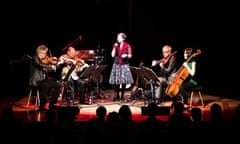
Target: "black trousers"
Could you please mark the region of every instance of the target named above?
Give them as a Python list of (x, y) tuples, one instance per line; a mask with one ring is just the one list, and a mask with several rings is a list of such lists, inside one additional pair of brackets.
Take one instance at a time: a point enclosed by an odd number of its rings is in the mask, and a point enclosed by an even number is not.
[(44, 106), (47, 102), (48, 99), (49, 101), (49, 108), (53, 107), (54, 105), (57, 101), (60, 91), (60, 85), (57, 81), (50, 79), (45, 79), (40, 82), (38, 86), (39, 90), (40, 102), (40, 108), (44, 108)]

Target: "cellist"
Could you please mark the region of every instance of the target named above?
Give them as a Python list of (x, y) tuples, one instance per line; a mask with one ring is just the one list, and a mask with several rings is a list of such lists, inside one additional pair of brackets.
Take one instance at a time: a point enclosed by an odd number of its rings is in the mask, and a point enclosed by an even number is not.
[[(196, 64), (197, 66), (196, 59), (192, 57), (190, 61), (185, 61), (183, 64), (183, 65), (187, 71), (189, 73), (187, 78), (185, 79), (180, 87), (179, 94), (177, 94), (183, 98), (184, 106), (184, 107), (188, 107), (188, 94), (189, 92), (192, 88), (197, 86), (198, 84), (196, 80)], [(185, 60), (189, 59), (189, 58), (192, 54), (193, 50), (192, 48), (186, 48), (184, 51), (184, 58)]]
[(155, 103), (160, 104), (158, 103), (162, 103), (164, 99), (163, 97), (164, 91), (164, 87), (168, 87), (167, 86), (171, 80), (171, 79), (176, 71), (177, 69), (176, 57), (175, 56), (172, 52), (172, 46), (168, 45), (164, 45), (162, 48), (162, 52), (163, 58), (160, 60), (153, 60), (152, 62), (152, 66), (156, 66), (157, 64), (160, 68), (159, 73), (159, 82), (156, 87), (155, 90)]

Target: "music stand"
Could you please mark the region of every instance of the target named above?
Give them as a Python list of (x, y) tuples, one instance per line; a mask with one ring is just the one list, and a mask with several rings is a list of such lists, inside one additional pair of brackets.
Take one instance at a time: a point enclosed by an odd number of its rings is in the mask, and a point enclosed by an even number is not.
[(86, 68), (82, 74), (81, 73), (80, 78), (83, 78), (90, 77), (92, 72), (95, 70), (95, 65), (90, 65), (90, 66)]
[[(95, 77), (99, 76), (100, 73), (105, 69), (107, 65), (91, 65), (80, 75), (81, 79), (83, 77), (90, 77), (91, 84), (93, 83), (92, 80), (93, 82), (93, 77)], [(91, 104), (93, 101), (93, 91), (91, 88), (91, 92), (89, 93), (91, 93), (89, 97), (89, 103)], [(99, 97), (101, 90), (100, 92), (99, 84), (99, 80), (97, 83), (97, 97)], [(92, 86), (91, 87), (92, 89)]]
[(159, 81), (158, 77), (153, 70), (147, 67), (144, 67), (144, 66), (140, 68), (145, 78), (148, 78), (146, 79), (150, 80), (154, 82), (160, 82), (160, 79)]
[[(138, 81), (139, 80), (135, 80), (138, 82), (136, 83), (135, 81), (135, 84), (132, 90), (131, 89), (132, 94), (131, 92), (131, 98), (132, 96), (133, 100), (135, 100), (132, 104), (132, 105), (136, 103), (137, 101), (136, 97), (136, 93), (139, 92), (139, 89), (141, 93), (141, 97), (145, 97), (144, 96), (143, 88), (139, 88)], [(133, 72), (136, 77), (136, 79), (144, 79), (144, 74), (142, 73), (140, 68), (138, 67), (136, 67), (130, 66), (130, 70)], [(134, 89), (136, 90), (133, 90)]]
[(62, 85), (59, 96), (61, 100), (61, 104), (62, 104), (65, 102), (63, 101), (67, 101), (69, 105), (71, 102), (71, 100), (74, 100), (74, 91), (73, 87), (69, 85), (69, 81), (72, 73), (76, 67), (77, 66), (72, 64), (70, 68), (68, 69), (67, 73), (64, 78), (61, 78), (61, 87)]
[[(96, 83), (96, 92), (97, 90), (96, 96), (98, 97), (102, 97), (100, 98), (105, 97), (101, 90), (99, 86), (100, 82), (100, 73), (108, 66), (106, 65), (97, 65), (96, 64), (95, 69), (92, 74), (92, 77), (96, 79), (97, 80)], [(101, 92), (103, 95), (104, 96), (100, 96)]]
[[(140, 68), (141, 72), (148, 81), (150, 85), (151, 89), (151, 95), (152, 93), (151, 98), (152, 102), (153, 101), (155, 97), (155, 86), (154, 84), (158, 83), (156, 82), (160, 82), (160, 81), (157, 76), (152, 69), (148, 68), (143, 66), (143, 67)], [(144, 98), (144, 100), (144, 105), (146, 102)]]
[(108, 65), (95, 65), (95, 69), (92, 73), (93, 76), (96, 76), (100, 74), (107, 66)]
[(130, 66), (130, 70), (138, 77), (140, 78), (144, 78), (144, 74), (141, 72), (141, 68)]

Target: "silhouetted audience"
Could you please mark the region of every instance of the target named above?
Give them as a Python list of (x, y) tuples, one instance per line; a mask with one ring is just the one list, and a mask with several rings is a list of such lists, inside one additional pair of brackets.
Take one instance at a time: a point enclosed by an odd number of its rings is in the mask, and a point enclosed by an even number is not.
[(224, 117), (222, 113), (222, 109), (221, 105), (217, 103), (213, 103), (210, 107), (210, 119), (211, 120), (207, 121), (208, 131), (209, 137), (211, 137), (211, 140), (215, 140), (218, 139), (220, 141), (224, 140), (228, 135), (229, 130), (228, 127), (226, 118)]
[(132, 113), (130, 107), (127, 105), (121, 105), (121, 106), (118, 112), (119, 114), (119, 116), (121, 127), (124, 131), (130, 132), (134, 132), (136, 130), (134, 124), (133, 126)]
[(179, 136), (179, 138), (183, 136), (189, 135), (190, 132), (191, 120), (190, 116), (185, 113), (184, 108), (184, 104), (181, 102), (178, 101), (173, 103), (173, 111), (169, 116), (167, 123), (169, 131), (169, 133), (170, 133), (176, 136)]
[(97, 107), (96, 112), (96, 117), (92, 118), (88, 123), (88, 128), (87, 126), (88, 131), (92, 133), (95, 132), (93, 133), (98, 133), (105, 132), (106, 128), (105, 119), (107, 112), (107, 110), (105, 106), (101, 105), (102, 106)]
[[(204, 131), (208, 129), (206, 129), (206, 125), (202, 120), (202, 110), (198, 107), (193, 107), (190, 111), (190, 115), (192, 120), (192, 124), (190, 132), (191, 136), (193, 139), (197, 139), (203, 136), (204, 135)], [(203, 139), (198, 139), (201, 140)]]
[(82, 140), (82, 141), (84, 140), (78, 137), (73, 137), (80, 134), (81, 130), (79, 127), (77, 121), (76, 123), (76, 119), (77, 113), (78, 115), (80, 111), (78, 107), (68, 106), (70, 107), (56, 107), (57, 117), (57, 124), (56, 133), (58, 136), (57, 142), (55, 143), (60, 143), (64, 142), (69, 143), (74, 143), (74, 142)]
[[(119, 116), (119, 121), (120, 127), (118, 135), (119, 135), (118, 137), (124, 142), (125, 142), (127, 138), (129, 142), (129, 140), (134, 140), (136, 131), (136, 126), (135, 126), (133, 121), (132, 118), (132, 112), (129, 106), (127, 105), (121, 105), (121, 107), (120, 107), (118, 112)], [(124, 138), (123, 136), (124, 134)]]
[(119, 121), (120, 121), (118, 112), (114, 111), (110, 112), (109, 112), (106, 118), (106, 127), (109, 133), (113, 133), (117, 132), (120, 128)]
[(156, 103), (154, 102), (150, 102), (152, 103), (149, 103), (147, 107), (149, 112), (148, 111), (148, 115), (147, 119), (143, 120), (141, 126), (142, 124), (142, 130), (147, 133), (150, 134), (155, 134), (161, 132), (166, 132), (166, 123), (163, 121), (157, 118), (157, 113), (158, 113), (157, 111), (158, 107)]

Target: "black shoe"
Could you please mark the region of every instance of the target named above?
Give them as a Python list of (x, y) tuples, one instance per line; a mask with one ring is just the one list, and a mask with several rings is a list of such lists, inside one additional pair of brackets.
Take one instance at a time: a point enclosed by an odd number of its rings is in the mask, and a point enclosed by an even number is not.
[(118, 96), (114, 96), (113, 101), (119, 101), (120, 99), (120, 97)]
[(54, 104), (49, 104), (48, 108), (50, 109), (54, 109), (55, 108)]
[(85, 101), (84, 100), (80, 100), (80, 104), (85, 104)]

